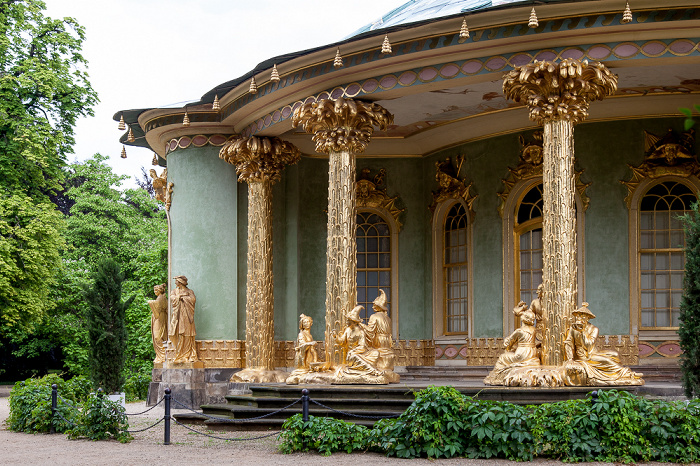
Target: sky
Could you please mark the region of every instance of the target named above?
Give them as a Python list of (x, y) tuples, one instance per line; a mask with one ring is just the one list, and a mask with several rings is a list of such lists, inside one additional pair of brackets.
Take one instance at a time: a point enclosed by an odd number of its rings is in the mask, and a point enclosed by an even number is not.
[(134, 185), (133, 180), (141, 176), (141, 167), (150, 168), (153, 154), (150, 150), (127, 146), (127, 159), (120, 159), (122, 146), (117, 139), (122, 135), (112, 117), (118, 110), (170, 106), (199, 100), (202, 95), (217, 85), (240, 76), (251, 70), (259, 63), (275, 56), (323, 45), (341, 40), (361, 27), (375, 20), (408, 0), (132, 0), (107, 1), (83, 0), (45, 0), (47, 6), (46, 15), (55, 18), (72, 17), (86, 29), (87, 38), (83, 45), (83, 53), (89, 63), (88, 74), (101, 102), (94, 108), (95, 116), (79, 120), (75, 129), (76, 142), (75, 153), (68, 158), (69, 162), (86, 159), (97, 153), (108, 156), (115, 173), (132, 176), (132, 181), (124, 184), (128, 187)]

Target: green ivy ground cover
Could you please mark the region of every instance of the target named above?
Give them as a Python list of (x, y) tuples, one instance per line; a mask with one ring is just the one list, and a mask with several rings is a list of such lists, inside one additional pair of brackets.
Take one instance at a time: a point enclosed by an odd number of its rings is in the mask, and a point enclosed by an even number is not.
[(622, 462), (628, 463), (646, 461), (687, 463), (700, 461), (700, 400), (682, 401), (649, 400), (616, 390), (600, 390), (596, 400), (590, 395), (585, 399), (542, 404), (538, 406), (521, 406), (507, 402), (487, 401), (465, 396), (452, 387), (431, 387), (416, 393), (416, 400), (399, 418), (381, 420), (371, 429), (336, 419), (310, 416), (309, 421), (303, 422), (300, 414), (286, 420), (280, 438), (280, 450), (285, 453), (314, 450), (326, 455), (339, 451), (375, 451), (402, 458), (446, 458), (457, 457), (480, 458), (502, 458), (519, 461), (529, 461), (536, 457), (552, 458), (568, 462), (589, 461)]

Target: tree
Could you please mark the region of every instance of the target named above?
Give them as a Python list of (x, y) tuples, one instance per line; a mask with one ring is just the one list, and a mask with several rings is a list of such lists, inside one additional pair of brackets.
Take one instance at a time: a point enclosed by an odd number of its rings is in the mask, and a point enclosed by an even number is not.
[(681, 373), (685, 394), (688, 398), (700, 397), (700, 203), (695, 203), (692, 211), (684, 216), (686, 237), (686, 258), (683, 296), (680, 305), (680, 321), (679, 328), (680, 346), (683, 352), (681, 356)]
[(125, 312), (134, 299), (134, 295), (122, 303), (121, 298), (124, 275), (115, 261), (111, 258), (100, 261), (93, 276), (93, 285), (85, 288), (84, 295), (87, 306), (87, 318), (89, 335), (90, 355), (89, 361), (91, 379), (95, 387), (102, 387), (109, 393), (119, 392), (124, 384), (125, 378), (123, 372), (127, 339), (127, 331), (125, 323)]
[(7, 336), (36, 324), (51, 306), (48, 296), (54, 274), (60, 263), (58, 252), (62, 245), (61, 233), (62, 221), (48, 197), (60, 187), (66, 154), (71, 152), (74, 143), (73, 127), (78, 117), (92, 114), (91, 106), (97, 102), (96, 94), (88, 81), (86, 71), (87, 62), (80, 54), (85, 31), (72, 19), (53, 20), (42, 15), (46, 4), (37, 0), (0, 0), (0, 308), (3, 312), (0, 321), (0, 336)]

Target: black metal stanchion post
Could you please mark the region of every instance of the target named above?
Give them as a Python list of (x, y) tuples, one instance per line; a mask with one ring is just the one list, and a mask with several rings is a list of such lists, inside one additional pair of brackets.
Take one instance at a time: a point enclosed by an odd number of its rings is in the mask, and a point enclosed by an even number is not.
[(167, 387), (164, 391), (165, 395), (164, 396), (164, 445), (170, 445), (170, 431), (171, 409), (171, 389)]
[(302, 391), (302, 395), (301, 399), (302, 403), (302, 416), (303, 422), (308, 422), (309, 420), (309, 393), (308, 389), (303, 389)]
[(55, 427), (55, 423), (57, 406), (57, 399), (58, 395), (57, 388), (57, 384), (52, 384), (51, 407), (51, 422), (50, 433), (52, 434), (56, 433)]

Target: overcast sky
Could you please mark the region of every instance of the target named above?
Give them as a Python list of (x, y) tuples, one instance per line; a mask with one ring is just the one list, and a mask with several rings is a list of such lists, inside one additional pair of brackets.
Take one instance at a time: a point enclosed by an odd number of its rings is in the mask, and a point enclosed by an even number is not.
[(86, 28), (87, 38), (82, 49), (89, 63), (90, 82), (102, 101), (95, 107), (95, 117), (82, 119), (77, 123), (75, 154), (69, 157), (69, 162), (85, 159), (98, 152), (109, 157), (116, 173), (140, 177), (141, 166), (151, 167), (152, 151), (127, 146), (127, 159), (120, 159), (121, 145), (118, 140), (121, 134), (112, 118), (117, 111), (125, 109), (170, 106), (197, 100), (206, 92), (219, 84), (245, 74), (265, 59), (338, 41), (408, 0), (130, 0), (108, 1), (82, 0), (46, 0), (47, 15), (53, 18), (72, 17)]

